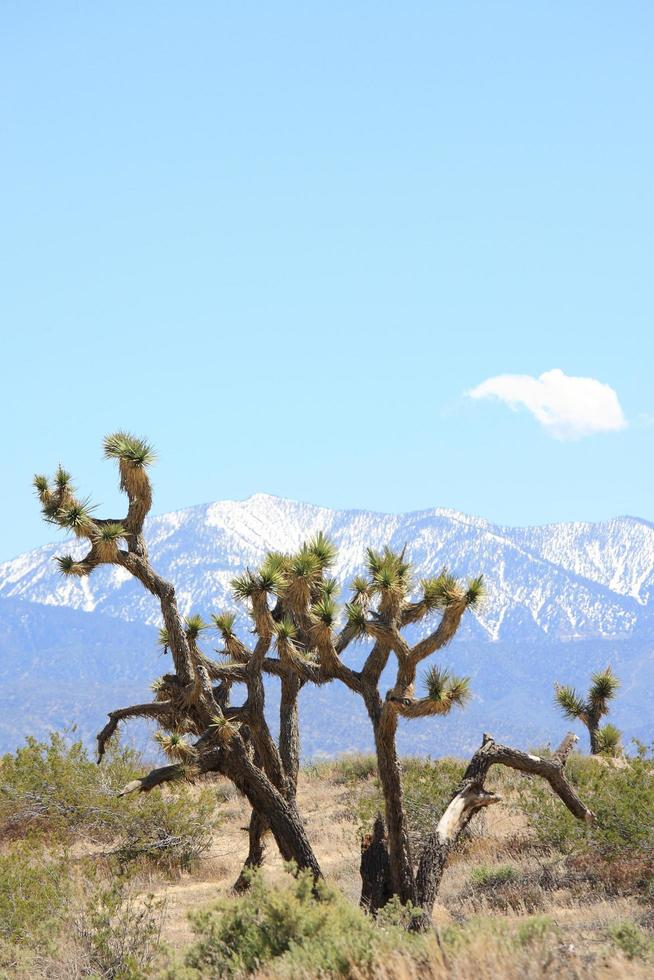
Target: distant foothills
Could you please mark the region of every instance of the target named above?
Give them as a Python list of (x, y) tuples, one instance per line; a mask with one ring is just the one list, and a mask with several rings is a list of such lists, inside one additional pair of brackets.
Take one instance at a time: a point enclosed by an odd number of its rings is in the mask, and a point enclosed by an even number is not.
[[(406, 549), (417, 579), (435, 574), (444, 566), (459, 577), (485, 576), (486, 598), (478, 611), (468, 616), (453, 643), (440, 654), (439, 661), (470, 677), (475, 695), (470, 706), (445, 718), (414, 722), (400, 734), (400, 748), (404, 753), (441, 755), (469, 751), (478, 744), (483, 730), (526, 748), (557, 737), (567, 728), (553, 702), (553, 681), (584, 686), (591, 671), (611, 664), (623, 681), (611, 718), (626, 735), (650, 742), (654, 739), (654, 580), (654, 525), (638, 518), (622, 517), (599, 523), (566, 523), (527, 528), (508, 528), (450, 510), (436, 509), (400, 514), (331, 510), (259, 493), (243, 502), (225, 501), (193, 507), (147, 520), (146, 532), (152, 563), (175, 584), (182, 613), (210, 617), (210, 613), (236, 608), (229, 585), (234, 575), (257, 564), (268, 550), (290, 551), (321, 529), (330, 537), (340, 552), (334, 572), (347, 599), (347, 584), (362, 568), (366, 547)], [(93, 736), (110, 708), (145, 697), (150, 683), (167, 669), (157, 642), (158, 606), (121, 568), (105, 566), (84, 579), (61, 577), (53, 557), (76, 552), (77, 542), (60, 541), (0, 564), (0, 677), (4, 706), (0, 718), (0, 751), (11, 750), (29, 734), (44, 736), (50, 729), (74, 725), (86, 740)], [(370, 749), (369, 725), (354, 700), (343, 715), (343, 701), (350, 697), (340, 684), (319, 688), (306, 687), (301, 694), (305, 758)], [(365, 650), (362, 644), (347, 655), (354, 666)], [(207, 633), (210, 652), (220, 638)], [(278, 695), (273, 680), (268, 694), (273, 702)], [(247, 630), (245, 617), (236, 621)]]

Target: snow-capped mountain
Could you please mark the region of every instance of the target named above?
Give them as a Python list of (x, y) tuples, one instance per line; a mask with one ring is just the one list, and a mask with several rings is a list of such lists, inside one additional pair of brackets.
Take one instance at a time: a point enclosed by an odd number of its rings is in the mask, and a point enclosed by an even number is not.
[[(494, 525), (483, 519), (441, 509), (394, 515), (360, 511), (336, 511), (260, 494), (241, 502), (222, 501), (148, 519), (146, 533), (152, 562), (162, 575), (174, 582), (182, 612), (203, 614), (234, 607), (229, 582), (242, 569), (256, 566), (268, 549), (290, 551), (321, 529), (336, 543), (339, 553), (335, 574), (344, 585), (362, 568), (366, 547), (406, 547), (417, 579), (437, 573), (444, 565), (461, 578), (483, 573), (488, 594), (479, 612), (468, 616), (451, 646), (439, 657), (458, 672), (471, 676), (474, 698), (469, 708), (446, 719), (413, 722), (401, 725), (399, 746), (404, 753), (466, 752), (475, 747), (483, 730), (525, 747), (560, 738), (568, 726), (552, 705), (553, 680), (586, 686), (590, 672), (611, 663), (624, 683), (611, 718), (630, 737), (651, 741), (654, 716), (654, 526), (629, 516), (595, 524), (575, 523), (516, 529)], [(167, 668), (156, 643), (157, 603), (122, 570), (106, 566), (83, 580), (62, 577), (53, 558), (66, 552), (81, 555), (80, 543), (60, 541), (0, 564), (0, 689), (4, 693), (0, 725), (0, 750), (12, 748), (28, 734), (43, 735), (49, 728), (74, 723), (89, 740), (109, 709), (147, 697), (148, 684)], [(370, 728), (360, 705), (340, 684), (319, 688), (306, 685), (300, 700), (304, 756), (371, 748)], [(347, 653), (354, 667), (363, 652), (355, 647)], [(273, 707), (277, 693), (271, 680), (268, 695)]]
[[(654, 583), (654, 528), (647, 522), (627, 517), (596, 524), (575, 523), (516, 529), (494, 525), (485, 520), (442, 509), (394, 515), (360, 511), (336, 511), (260, 494), (241, 502), (226, 501), (199, 506), (149, 519), (145, 528), (152, 560), (157, 570), (175, 583), (182, 612), (208, 612), (231, 606), (230, 579), (247, 566), (256, 566), (268, 549), (290, 551), (321, 529), (338, 545), (339, 557), (335, 575), (345, 583), (362, 567), (366, 546), (406, 548), (418, 578), (436, 573), (444, 565), (461, 577), (484, 574), (488, 594), (474, 624), (468, 622), (468, 631), (490, 640), (534, 639), (545, 636), (561, 639), (632, 636), (646, 616), (647, 603)], [(158, 605), (120, 568), (103, 568), (83, 580), (62, 578), (52, 558), (68, 551), (80, 556), (84, 546), (77, 542), (62, 542), (40, 548), (0, 565), (0, 596), (100, 613), (146, 623), (158, 623)]]

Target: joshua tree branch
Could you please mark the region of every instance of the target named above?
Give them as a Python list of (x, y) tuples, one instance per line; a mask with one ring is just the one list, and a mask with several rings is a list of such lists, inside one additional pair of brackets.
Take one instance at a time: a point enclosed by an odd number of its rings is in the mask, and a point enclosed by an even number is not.
[(99, 764), (105, 753), (107, 743), (116, 731), (120, 721), (137, 717), (163, 720), (171, 717), (173, 710), (173, 705), (171, 701), (167, 701), (139, 704), (118, 709), (108, 713), (109, 720), (102, 730), (98, 733), (97, 737), (98, 752), (97, 761)]
[(446, 608), (440, 623), (436, 630), (424, 639), (416, 644), (411, 650), (411, 658), (416, 664), (443, 647), (451, 641), (457, 631), (467, 606), (465, 597), (450, 603)]

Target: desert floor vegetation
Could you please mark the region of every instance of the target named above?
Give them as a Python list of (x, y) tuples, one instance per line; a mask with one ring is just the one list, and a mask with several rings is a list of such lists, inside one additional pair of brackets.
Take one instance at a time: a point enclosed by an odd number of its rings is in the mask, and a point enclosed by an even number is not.
[[(132, 800), (117, 797), (117, 790), (144, 765), (138, 754), (115, 744), (102, 767), (96, 766), (79, 743), (57, 735), (47, 744), (31, 741), (17, 753), (3, 757), (0, 769), (0, 974), (9, 977), (205, 978), (222, 977), (342, 977), (393, 980), (423, 977), (647, 977), (654, 969), (654, 760), (643, 746), (623, 768), (576, 754), (568, 762), (570, 779), (598, 816), (591, 826), (575, 821), (542, 781), (510, 770), (498, 770), (491, 785), (504, 801), (488, 811), (462, 835), (447, 867), (427, 934), (413, 935), (405, 928), (412, 911), (392, 900), (375, 919), (359, 910), (360, 881), (357, 872), (362, 836), (383, 799), (373, 758), (355, 755), (302, 767), (298, 780), (298, 804), (326, 879), (316, 887), (309, 872), (292, 874), (271, 841), (263, 868), (254, 873), (248, 890), (237, 896), (232, 886), (248, 850), (249, 802), (226, 780), (178, 783)], [(423, 839), (458, 783), (465, 764), (457, 760), (402, 759), (410, 837)]]

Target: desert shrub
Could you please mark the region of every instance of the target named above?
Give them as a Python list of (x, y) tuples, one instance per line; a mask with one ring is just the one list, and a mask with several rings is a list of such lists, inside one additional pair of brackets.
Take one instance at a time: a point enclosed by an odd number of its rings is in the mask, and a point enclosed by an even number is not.
[(473, 869), (470, 875), (470, 884), (463, 894), (472, 909), (479, 912), (489, 908), (504, 912), (512, 911), (533, 913), (541, 910), (546, 904), (547, 900), (542, 881), (542, 875), (526, 874), (520, 873), (518, 869), (509, 865), (501, 865), (496, 867), (481, 866)]
[(117, 795), (121, 788), (147, 767), (144, 761), (134, 749), (112, 745), (102, 765), (96, 765), (81, 742), (67, 742), (60, 734), (52, 734), (48, 744), (29, 738), (24, 747), (0, 759), (0, 838), (7, 840), (24, 838), (36, 832), (50, 840), (67, 843), (79, 836), (98, 846), (107, 845), (107, 851), (123, 862), (139, 858), (155, 860), (159, 866), (188, 867), (210, 844), (211, 832), (217, 821), (215, 796), (209, 786), (197, 791), (186, 784), (177, 784), (161, 792), (121, 798)]
[(104, 883), (96, 881), (87, 882), (87, 893), (83, 909), (73, 920), (73, 931), (79, 960), (85, 975), (107, 979), (136, 980), (146, 975), (146, 971), (153, 962), (159, 949), (164, 907), (164, 902), (149, 895), (142, 897), (135, 896), (128, 873), (119, 875)]
[(509, 865), (503, 865), (493, 868), (482, 866), (473, 869), (470, 876), (472, 884), (478, 887), (492, 888), (515, 880), (518, 876), (517, 869)]
[(23, 843), (12, 848), (9, 853), (0, 855), (0, 966), (7, 969), (28, 953), (46, 951), (52, 947), (53, 938), (59, 931), (69, 891), (64, 862), (49, 861), (43, 850)]
[(649, 935), (630, 920), (613, 926), (608, 930), (611, 941), (630, 959), (639, 958), (644, 959), (649, 958), (654, 951), (654, 943)]
[[(463, 763), (453, 759), (430, 760), (409, 757), (402, 759), (402, 773), (406, 810), (410, 835), (415, 843), (434, 829), (462, 777), (465, 767)], [(375, 776), (352, 801), (352, 814), (362, 832), (368, 831), (377, 813), (385, 811), (379, 779)]]
[(362, 753), (349, 752), (343, 754), (336, 759), (309, 763), (304, 768), (305, 775), (312, 779), (324, 780), (337, 785), (350, 785), (364, 782), (377, 773), (376, 756)]
[(572, 857), (572, 866), (583, 867), (590, 873), (594, 864), (601, 870), (612, 864), (631, 869), (634, 886), (640, 888), (654, 873), (652, 858), (654, 851), (654, 760), (642, 750), (625, 768), (613, 768), (595, 758), (576, 756), (570, 758), (567, 768), (569, 777), (583, 800), (596, 815), (593, 825), (586, 825), (576, 820), (545, 785), (539, 781), (522, 780), (517, 789), (519, 805), (528, 816), (536, 838), (544, 845)]
[(241, 897), (221, 900), (207, 909), (191, 913), (191, 920), (198, 939), (185, 955), (186, 974), (174, 968), (169, 977), (246, 976), (265, 968), (268, 975), (288, 977), (350, 976), (355, 969), (365, 969), (377, 958), (398, 948), (408, 949), (418, 957), (427, 955), (423, 938), (408, 936), (400, 926), (386, 919), (379, 925), (343, 899), (338, 892), (321, 881), (316, 889), (309, 873), (301, 873), (282, 887), (274, 888), (266, 885), (260, 876), (254, 874), (250, 890)]

